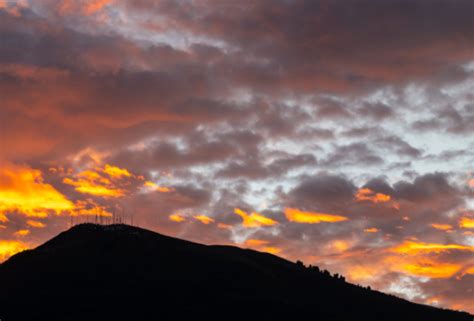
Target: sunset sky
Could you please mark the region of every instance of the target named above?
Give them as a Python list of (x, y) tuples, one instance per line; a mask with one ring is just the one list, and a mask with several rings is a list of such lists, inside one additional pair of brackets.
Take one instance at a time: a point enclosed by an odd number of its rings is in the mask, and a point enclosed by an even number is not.
[(474, 0), (345, 0), (293, 0), (228, 1), (216, 0), (0, 0), (0, 262), (19, 251), (37, 246), (70, 226), (71, 222), (110, 222), (113, 214), (124, 221), (162, 233), (207, 244), (227, 244), (256, 249), (342, 273), (349, 281), (424, 303), (474, 312), (474, 79)]

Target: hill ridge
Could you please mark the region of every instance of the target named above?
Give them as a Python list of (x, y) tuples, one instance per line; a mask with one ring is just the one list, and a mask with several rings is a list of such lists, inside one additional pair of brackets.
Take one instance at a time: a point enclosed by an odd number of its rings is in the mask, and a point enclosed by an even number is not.
[[(250, 306), (254, 314), (264, 319), (271, 317), (275, 318), (314, 317), (318, 320), (346, 320), (351, 317), (360, 320), (407, 320), (454, 321), (472, 321), (470, 314), (422, 305), (345, 282), (344, 278), (311, 266), (306, 267), (301, 261), (295, 263), (271, 254), (231, 246), (205, 245), (176, 238), (138, 227), (123, 224), (105, 225), (86, 223), (74, 226), (34, 249), (16, 255), (0, 265), (0, 301), (9, 305), (6, 311), (0, 311), (11, 320), (64, 320), (95, 319), (99, 320), (112, 317), (119, 320), (134, 319), (150, 320), (159, 316), (163, 319), (185, 318), (199, 316), (217, 320), (221, 311), (231, 309), (232, 313), (229, 318), (245, 317), (247, 310), (235, 311), (237, 306)], [(46, 315), (42, 307), (43, 299), (57, 302)], [(216, 309), (203, 315), (202, 306), (210, 304)], [(120, 305), (121, 311), (104, 309), (103, 305)], [(26, 301), (33, 309), (24, 311), (20, 308)], [(161, 308), (158, 316), (152, 307), (157, 305)], [(24, 289), (28, 289), (31, 293), (25, 298)], [(83, 297), (91, 298), (90, 302), (82, 302)], [(34, 297), (42, 297), (41, 302), (35, 301)]]

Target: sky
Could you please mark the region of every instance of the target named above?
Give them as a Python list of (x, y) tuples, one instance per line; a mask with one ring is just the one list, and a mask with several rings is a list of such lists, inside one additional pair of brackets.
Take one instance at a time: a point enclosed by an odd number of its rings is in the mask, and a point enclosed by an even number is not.
[(228, 244), (276, 254), (294, 261), (298, 260), (345, 275), (347, 280), (421, 303), (474, 312), (474, 33), (474, 2), (470, 0), (342, 0), (261, 0), (257, 1), (185, 0), (0, 0), (0, 262), (21, 250), (33, 248), (74, 224), (88, 221), (106, 223), (119, 220), (170, 235), (207, 244)]

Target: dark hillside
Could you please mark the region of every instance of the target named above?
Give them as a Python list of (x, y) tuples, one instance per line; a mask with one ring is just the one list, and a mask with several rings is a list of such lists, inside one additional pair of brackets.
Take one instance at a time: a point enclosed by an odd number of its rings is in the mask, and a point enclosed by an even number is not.
[(385, 320), (430, 321), (472, 321), (472, 315), (420, 305), (353, 285), (314, 268), (308, 268), (269, 254), (227, 246), (207, 246), (161, 235), (144, 229), (123, 225), (104, 226), (89, 224), (82, 224), (72, 228), (35, 249), (18, 254), (0, 266), (0, 317), (2, 321), (27, 320), (200, 320), (212, 319), (217, 320), (302, 320), (341, 321), (354, 320), (381, 321)]

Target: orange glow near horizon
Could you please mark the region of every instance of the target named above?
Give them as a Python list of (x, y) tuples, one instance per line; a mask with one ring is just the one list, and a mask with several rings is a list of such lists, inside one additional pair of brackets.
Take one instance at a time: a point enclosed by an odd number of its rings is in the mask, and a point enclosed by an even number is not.
[(281, 248), (280, 248), (273, 246), (269, 246), (269, 241), (267, 240), (253, 239), (248, 239), (244, 242), (243, 246), (248, 247), (262, 252), (266, 252), (272, 254), (277, 254), (281, 252)]
[(268, 218), (258, 213), (254, 212), (250, 214), (238, 208), (234, 208), (234, 213), (240, 216), (243, 220), (242, 224), (244, 227), (251, 228), (261, 227), (268, 226), (273, 226), (278, 224), (278, 222), (270, 218)]
[(58, 215), (66, 211), (74, 210), (74, 204), (58, 191), (51, 185), (44, 182), (41, 171), (24, 166), (16, 165), (9, 166), (0, 168), (0, 221), (5, 221), (6, 217), (5, 214), (16, 212), (31, 217), (46, 217), (53, 213)]
[(410, 241), (406, 241), (402, 243), (402, 244), (391, 249), (392, 252), (403, 254), (412, 254), (414, 255), (422, 253), (440, 253), (452, 250), (467, 251), (474, 252), (474, 246), (461, 245), (457, 244), (447, 244), (447, 245), (432, 243), (427, 243)]
[(365, 266), (356, 264), (352, 266), (346, 271), (346, 272), (348, 279), (354, 282), (358, 282), (370, 280), (377, 276), (378, 269), (376, 267), (370, 266)]
[(252, 239), (247, 239), (244, 243), (245, 246), (252, 247), (260, 246), (265, 245), (269, 243), (270, 242), (266, 240)]
[(311, 224), (318, 224), (324, 222), (329, 223), (333, 223), (340, 222), (348, 220), (348, 218), (344, 216), (332, 214), (323, 213), (315, 212), (310, 212), (302, 211), (298, 209), (294, 208), (285, 208), (284, 212), (286, 217), (288, 221), (293, 222)]
[(425, 258), (418, 260), (414, 260), (414, 262), (402, 263), (395, 267), (400, 272), (406, 273), (417, 276), (437, 279), (440, 278), (450, 278), (462, 269), (462, 265), (452, 263), (435, 261), (427, 258)]
[(6, 260), (10, 257), (15, 254), (23, 251), (29, 248), (25, 243), (19, 241), (1, 240), (0, 241), (0, 262), (2, 262)]
[(264, 247), (259, 249), (260, 251), (272, 254), (277, 254), (281, 252), (282, 250), (280, 248), (276, 247), (266, 246), (268, 247)]

